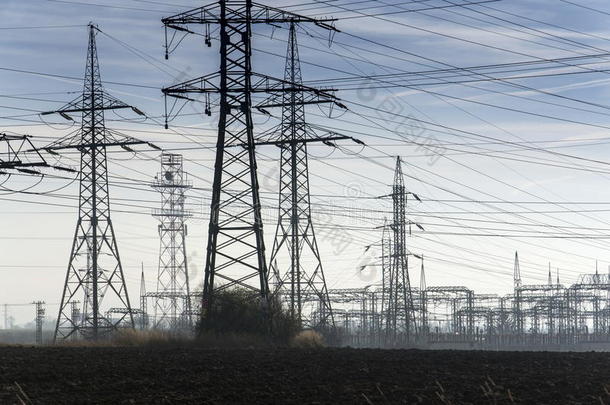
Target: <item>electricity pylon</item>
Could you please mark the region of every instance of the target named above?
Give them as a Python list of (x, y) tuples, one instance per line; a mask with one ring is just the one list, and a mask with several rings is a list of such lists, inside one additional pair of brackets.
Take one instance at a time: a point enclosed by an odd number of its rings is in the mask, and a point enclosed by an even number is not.
[[(288, 306), (291, 316), (305, 327), (316, 328), (326, 326), (334, 326), (334, 319), (311, 214), (307, 142), (311, 141), (328, 142), (331, 137), (319, 137), (305, 122), (305, 96), (303, 90), (296, 90), (286, 91), (282, 95), (281, 148), (279, 188), (279, 208), (278, 221), (270, 261), (270, 266), (276, 282), (273, 293), (278, 295)], [(302, 84), (302, 78), (296, 33), (296, 23), (290, 24), (284, 79), (287, 84)], [(288, 250), (289, 262), (285, 265), (280, 254), (282, 250)], [(311, 317), (317, 309), (317, 317)], [(323, 99), (318, 102), (329, 102)]]
[[(80, 129), (49, 145), (45, 150), (53, 151), (68, 149), (80, 150), (80, 176), (79, 215), (75, 232), (53, 341), (71, 338), (75, 334), (83, 338), (95, 340), (103, 337), (123, 323), (133, 328), (133, 318), (115, 234), (110, 214), (110, 204), (106, 152), (107, 147), (118, 146), (128, 149), (128, 145), (146, 143), (105, 128), (104, 111), (128, 108), (143, 116), (140, 111), (116, 99), (105, 92), (101, 81), (96, 42), (97, 27), (90, 23), (84, 89), (82, 95), (62, 108), (45, 114), (57, 113), (71, 121), (70, 113), (82, 113), (82, 121)], [(124, 312), (115, 321), (104, 315), (103, 305), (123, 308)], [(72, 316), (71, 303), (82, 297), (82, 311), (76, 322)]]
[(187, 180), (187, 176), (183, 169), (183, 155), (168, 153), (162, 153), (161, 158), (161, 172), (156, 176), (152, 187), (160, 193), (162, 201), (160, 209), (154, 210), (153, 214), (160, 222), (158, 229), (160, 240), (159, 262), (157, 284), (157, 292), (153, 295), (155, 316), (154, 327), (176, 330), (191, 326), (191, 302), (186, 252), (186, 243), (185, 239), (187, 231), (186, 219), (192, 215), (185, 207), (186, 193), (192, 186)]
[(382, 278), (382, 301), (381, 305), (382, 317), (382, 324), (386, 329), (386, 333), (392, 322), (390, 318), (391, 313), (389, 309), (389, 300), (394, 294), (390, 292), (393, 287), (392, 258), (392, 248), (391, 229), (386, 220), (384, 220), (384, 224), (382, 229), (381, 248)]
[[(269, 297), (268, 275), (262, 222), (252, 117), (252, 93), (281, 94), (299, 88), (320, 97), (325, 94), (321, 91), (293, 83), (287, 87), (285, 81), (253, 72), (251, 64), (251, 41), (253, 24), (275, 24), (309, 22), (326, 29), (335, 30), (328, 22), (333, 20), (309, 18), (275, 8), (257, 4), (249, 0), (221, 0), (217, 3), (194, 9), (162, 20), (166, 28), (192, 32), (190, 25), (203, 24), (208, 32), (210, 24), (219, 24), (220, 52), (220, 71), (163, 89), (164, 95), (185, 99), (189, 93), (207, 95), (220, 94), (220, 110), (210, 217), (203, 292), (202, 311), (204, 318), (209, 312), (215, 292), (238, 286), (249, 290), (265, 304)], [(166, 47), (166, 52), (171, 46), (171, 41)], [(209, 36), (205, 36), (209, 46)]]
[(408, 258), (409, 254), (407, 248), (407, 225), (410, 229), (412, 224), (423, 230), (420, 224), (407, 221), (406, 216), (407, 197), (409, 194), (419, 200), (416, 194), (406, 191), (403, 175), (401, 158), (397, 157), (391, 196), (393, 204), (393, 221), (390, 225), (392, 232), (392, 240), (390, 280), (388, 282), (388, 303), (386, 311), (386, 342), (391, 345), (397, 344), (403, 335), (406, 339), (406, 343), (410, 341), (412, 336), (417, 333), (413, 295), (408, 268)]
[(35, 316), (36, 336), (36, 344), (41, 345), (43, 342), (43, 324), (45, 316), (46, 311), (44, 307), (45, 301), (36, 301), (32, 303), (35, 305), (36, 318)]
[(520, 265), (518, 255), (518, 251), (515, 251), (514, 264), (514, 290), (515, 290), (520, 287), (521, 287), (522, 283), (520, 271)]

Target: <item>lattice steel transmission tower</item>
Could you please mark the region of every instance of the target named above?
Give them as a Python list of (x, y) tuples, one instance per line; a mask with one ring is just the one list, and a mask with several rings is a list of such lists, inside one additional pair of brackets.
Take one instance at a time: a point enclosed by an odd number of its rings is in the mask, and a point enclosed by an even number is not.
[(187, 219), (192, 215), (185, 207), (186, 193), (192, 186), (184, 172), (182, 155), (169, 153), (161, 153), (161, 169), (151, 186), (161, 194), (161, 208), (154, 210), (153, 214), (160, 222), (158, 229), (160, 240), (159, 262), (156, 294), (153, 294), (155, 318), (154, 327), (175, 330), (191, 327), (191, 301), (186, 252)]
[[(289, 312), (302, 326), (316, 328), (326, 326), (334, 326), (334, 319), (321, 259), (311, 214), (307, 143), (315, 141), (327, 142), (331, 139), (343, 139), (347, 137), (321, 137), (308, 126), (305, 119), (305, 106), (307, 102), (304, 92), (300, 89), (291, 90), (292, 84), (302, 84), (302, 78), (295, 23), (290, 23), (284, 78), (287, 91), (282, 94), (282, 120), (280, 128), (281, 134), (279, 145), (281, 149), (279, 186), (279, 208), (278, 221), (270, 261), (270, 266), (275, 279), (274, 294), (278, 294), (288, 305)], [(283, 259), (280, 253), (287, 249), (289, 263), (281, 263)], [(310, 102), (324, 103), (332, 100), (321, 99)], [(265, 102), (265, 108), (274, 102)]]
[(147, 297), (145, 277), (144, 273), (143, 264), (142, 265), (140, 284), (140, 312), (141, 316), (139, 320), (139, 326), (142, 331), (148, 329), (148, 323), (149, 319), (147, 307)]
[[(253, 72), (251, 64), (252, 47), (251, 42), (253, 24), (276, 24), (309, 22), (326, 29), (335, 30), (328, 19), (315, 19), (254, 3), (250, 0), (220, 0), (218, 3), (194, 9), (162, 20), (166, 28), (192, 32), (191, 25), (205, 25), (206, 41), (209, 45), (209, 25), (219, 24), (220, 52), (220, 68), (218, 72), (162, 89), (165, 95), (185, 99), (189, 93), (206, 95), (219, 94), (220, 104), (218, 132), (203, 293), (202, 311), (204, 316), (212, 307), (213, 292), (237, 286), (248, 289), (264, 303), (269, 299), (268, 275), (262, 222), (252, 117), (252, 93), (284, 94), (287, 90), (285, 81)], [(292, 88), (299, 88), (321, 97), (324, 92), (301, 85), (291, 84)], [(166, 46), (166, 51), (172, 47), (171, 40)]]
[(35, 305), (35, 310), (36, 318), (35, 316), (36, 334), (36, 344), (43, 344), (43, 324), (45, 317), (46, 311), (44, 307), (45, 301), (37, 301), (32, 303)]
[(514, 290), (515, 290), (520, 287), (521, 287), (522, 283), (520, 271), (520, 265), (519, 260), (518, 253), (519, 252), (515, 251), (514, 264)]
[(386, 219), (382, 228), (381, 249), (382, 279), (382, 301), (381, 305), (382, 319), (382, 323), (385, 327), (387, 331), (391, 322), (389, 319), (390, 314), (389, 307), (389, 299), (394, 294), (390, 292), (393, 287), (392, 258), (392, 247), (391, 228), (387, 223), (387, 219)]
[[(81, 128), (44, 148), (51, 151), (70, 149), (80, 150), (80, 176), (79, 215), (75, 232), (54, 336), (54, 340), (71, 338), (74, 334), (87, 339), (97, 340), (124, 323), (133, 328), (133, 317), (111, 217), (106, 154), (107, 147), (118, 146), (128, 149), (128, 145), (146, 143), (105, 128), (104, 111), (129, 108), (141, 116), (141, 111), (118, 100), (104, 91), (101, 80), (96, 43), (97, 27), (90, 23), (84, 87), (82, 95), (62, 108), (45, 114), (57, 113), (71, 121), (70, 113), (80, 113), (82, 117)], [(123, 309), (122, 315), (116, 321), (105, 316), (103, 308), (111, 306)], [(78, 299), (82, 299), (82, 310), (76, 322), (72, 315), (71, 304)]]
[(427, 337), (429, 328), (428, 325), (428, 319), (426, 297), (426, 288), (427, 288), (425, 272), (424, 263), (424, 256), (422, 253), (421, 257), (420, 280), (420, 304), (421, 318), (420, 333), (424, 339)]
[(407, 227), (409, 227), (409, 233), (412, 223), (423, 229), (420, 225), (406, 220), (407, 195), (412, 195), (418, 200), (417, 195), (407, 191), (404, 182), (401, 158), (397, 157), (394, 179), (391, 196), (393, 204), (393, 221), (390, 226), (392, 230), (392, 242), (391, 265), (388, 296), (388, 303), (386, 311), (386, 339), (388, 344), (394, 345), (404, 341), (409, 342), (413, 335), (417, 333), (413, 295), (408, 268)]

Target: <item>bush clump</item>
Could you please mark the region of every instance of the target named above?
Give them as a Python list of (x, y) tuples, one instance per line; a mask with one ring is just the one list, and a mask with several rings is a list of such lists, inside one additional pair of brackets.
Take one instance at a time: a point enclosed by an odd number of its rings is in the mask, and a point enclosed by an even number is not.
[(304, 330), (300, 332), (292, 338), (291, 343), (291, 347), (302, 348), (319, 348), (324, 347), (324, 340), (323, 336), (319, 333), (313, 330), (309, 329), (310, 330)]
[(266, 302), (253, 292), (240, 288), (234, 288), (214, 292), (212, 304), (209, 313), (203, 314), (197, 326), (198, 335), (200, 339), (216, 343), (223, 341), (225, 345), (269, 345), (289, 345), (292, 339), (300, 330), (300, 326), (298, 320), (291, 316), (289, 312), (282, 308), (279, 299), (273, 298)]

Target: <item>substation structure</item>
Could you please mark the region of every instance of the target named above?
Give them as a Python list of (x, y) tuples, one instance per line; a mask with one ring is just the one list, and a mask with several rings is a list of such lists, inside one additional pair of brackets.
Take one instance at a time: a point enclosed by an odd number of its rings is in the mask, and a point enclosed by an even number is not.
[[(342, 344), (358, 347), (401, 347), (511, 349), (543, 347), (549, 349), (588, 349), (610, 347), (610, 275), (594, 274), (580, 275), (577, 283), (567, 286), (559, 283), (515, 286), (513, 293), (502, 296), (495, 294), (479, 294), (464, 286), (429, 286), (424, 289), (413, 288), (412, 293), (417, 333), (409, 338), (403, 333), (396, 339), (391, 340), (384, 299), (388, 294), (380, 284), (359, 288), (329, 290), (329, 297), (335, 314), (338, 331)], [(402, 316), (397, 322), (404, 324), (407, 320)]]

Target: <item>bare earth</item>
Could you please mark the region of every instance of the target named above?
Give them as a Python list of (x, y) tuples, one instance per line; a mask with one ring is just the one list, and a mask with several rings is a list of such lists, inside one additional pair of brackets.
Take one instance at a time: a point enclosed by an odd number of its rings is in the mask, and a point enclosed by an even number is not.
[(27, 403), (42, 404), (81, 403), (216, 403), (328, 403), (365, 404), (412, 403), (439, 404), (610, 404), (610, 353), (483, 352), (345, 349), (300, 350), (294, 349), (209, 350), (190, 347), (179, 348), (159, 347), (136, 348), (74, 347), (0, 347), (0, 404), (19, 403), (18, 395)]

